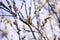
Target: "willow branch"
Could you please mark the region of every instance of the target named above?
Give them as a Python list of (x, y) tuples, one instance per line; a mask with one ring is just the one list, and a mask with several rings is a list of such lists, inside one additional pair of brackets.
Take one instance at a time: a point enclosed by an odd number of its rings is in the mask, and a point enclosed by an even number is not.
[(22, 17), (23, 19), (24, 17), (20, 11), (19, 12), (19, 13)]
[(0, 15), (1, 16), (7, 16), (14, 17), (12, 15)]
[(5, 9), (6, 8), (0, 7), (0, 9), (2, 9), (8, 12), (10, 11)]
[(27, 8), (25, 3), (25, 7), (26, 15), (28, 18)]
[(14, 25), (15, 24), (18, 31), (17, 34), (18, 32), (19, 40), (21, 40), (20, 37), (20, 31), (21, 31), (18, 26), (18, 24), (16, 18), (15, 19)]
[(29, 17), (31, 14), (31, 7), (29, 7)]
[[(46, 0), (48, 4), (51, 8), (52, 12), (54, 13), (58, 20), (59, 24), (60, 24), (60, 20), (57, 14), (57, 12), (55, 12), (52, 6), (53, 5), (49, 5), (51, 4), (47, 1), (49, 0)], [(60, 25), (59, 26), (60, 28)]]
[(2, 6), (8, 10), (11, 10), (9, 8), (5, 6), (2, 2), (0, 2), (0, 6)]
[(33, 31), (31, 27), (28, 23), (24, 21), (19, 17), (19, 18), (23, 23), (27, 24), (31, 31), (35, 39), (36, 40), (36, 38)]

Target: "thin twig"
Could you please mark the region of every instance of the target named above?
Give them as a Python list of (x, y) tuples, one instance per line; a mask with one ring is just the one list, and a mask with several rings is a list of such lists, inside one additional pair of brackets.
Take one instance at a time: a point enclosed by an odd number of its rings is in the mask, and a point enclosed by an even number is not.
[[(57, 12), (55, 12), (53, 8), (48, 1), (49, 0), (46, 0), (48, 4), (51, 8), (52, 11), (55, 15), (56, 16), (59, 23), (60, 25), (60, 20), (57, 14)], [(59, 25), (59, 27), (60, 27), (60, 26)]]
[(1, 16), (7, 16), (14, 17), (12, 15), (0, 15)]
[(14, 24), (15, 24), (18, 31), (17, 34), (18, 32), (19, 40), (21, 40), (20, 37), (20, 31), (22, 30), (19, 29), (17, 21), (15, 17), (14, 16), (15, 20)]
[(33, 20), (36, 16), (37, 15), (34, 15), (31, 20)]
[(24, 17), (20, 11), (19, 12), (22, 17), (23, 19)]
[(36, 40), (36, 38), (33, 31), (32, 30), (31, 26), (26, 22), (22, 20), (23, 19), (19, 17), (20, 20), (27, 25), (28, 25), (28, 26), (30, 29), (35, 39)]
[(30, 2), (29, 13), (29, 17), (31, 14), (31, 12), (32, 0)]
[(27, 8), (25, 3), (25, 7), (26, 15), (28, 18)]
[(29, 17), (31, 14), (31, 7), (29, 7)]
[(10, 11), (5, 9), (6, 8), (0, 7), (0, 9), (2, 9), (8, 12)]
[(25, 6), (26, 17), (28, 17), (27, 9), (26, 2), (27, 1), (23, 0), (23, 3), (25, 3), (24, 7)]
[[(23, 29), (26, 30), (24, 31), (31, 32), (30, 30)], [(34, 32), (38, 33), (39, 32), (33, 31)]]
[(17, 15), (15, 13), (9, 10), (3, 9), (5, 8), (0, 7), (2, 9), (13, 15), (15, 18)]
[(8, 10), (11, 10), (9, 8), (5, 6), (2, 2), (0, 2), (0, 6), (2, 6)]

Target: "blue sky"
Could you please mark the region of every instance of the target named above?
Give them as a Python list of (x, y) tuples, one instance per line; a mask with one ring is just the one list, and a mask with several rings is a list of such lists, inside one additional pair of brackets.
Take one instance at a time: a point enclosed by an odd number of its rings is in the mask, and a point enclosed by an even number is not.
[[(52, 18), (51, 22), (53, 26), (54, 29), (52, 33), (51, 27), (49, 22), (47, 23), (46, 24), (44, 28), (46, 29), (44, 29), (46, 34), (48, 37), (48, 38), (53, 37), (53, 34), (56, 34), (59, 38), (60, 36), (60, 28), (58, 28), (58, 24), (56, 20), (54, 18), (52, 14)], [(18, 36), (16, 26), (12, 23), (14, 22), (14, 18), (12, 17), (6, 17), (7, 20), (10, 20), (13, 25), (13, 29), (9, 24), (7, 25), (6, 26), (8, 26), (8, 30), (7, 28), (8, 32), (8, 36), (9, 40), (11, 40), (11, 35), (13, 35), (12, 39), (14, 40), (18, 40)], [(31, 40), (32, 36), (30, 35), (32, 35), (30, 31), (30, 33), (24, 31), (22, 25), (23, 27), (24, 22), (23, 24), (19, 19), (17, 19), (18, 25), (21, 30), (20, 34), (22, 34), (20, 36), (22, 37), (26, 35), (26, 39), (24, 40)], [(43, 21), (44, 21), (45, 18), (48, 17), (49, 12), (48, 12), (47, 8), (48, 10), (47, 5), (47, 3), (44, 8), (41, 8), (43, 9), (39, 12), (40, 14), (41, 23)], [(25, 8), (23, 5), (23, 8), (20, 10), (20, 8), (22, 4), (22, 0), (15, 0), (16, 2), (17, 9), (18, 7), (19, 9), (23, 15), (26, 19), (26, 15)], [(30, 5), (30, 4), (31, 0), (26, 0), (27, 4), (26, 2), (27, 9), (27, 13), (29, 13), (29, 8), (30, 6), (32, 7), (31, 12), (31, 13), (32, 18), (35, 14), (34, 13), (35, 9), (34, 11), (34, 5), (32, 1), (32, 5)], [(0, 10), (0, 16), (2, 11), (5, 15), (11, 15), (9, 13), (1, 9)], [(5, 24), (1, 22), (0, 23), (0, 29), (4, 29), (5, 27)], [(60, 8), (60, 2), (59, 0), (57, 7), (57, 10), (56, 8), (57, 12)], [(37, 26), (36, 22), (36, 18), (34, 18), (33, 21), (32, 21), (35, 26)], [(8, 6), (5, 0), (3, 1), (4, 0), (0, 0), (1, 1), (7, 6)], [(1, 40), (7, 40), (4, 36), (2, 39), (0, 39)], [(38, 38), (39, 36), (39, 34), (37, 33), (35, 33)], [(26, 28), (27, 29), (29, 30), (28, 26), (26, 25), (25, 24)], [(42, 2), (45, 2), (45, 0), (42, 0)], [(37, 2), (36, 0), (36, 5), (38, 5)], [(33, 29), (35, 30), (34, 27)], [(1, 35), (1, 31), (0, 34)], [(10, 1), (11, 0), (9, 0), (9, 1)], [(1, 19), (0, 18), (0, 20), (1, 20)], [(48, 21), (49, 21), (49, 20), (48, 19)], [(1, 36), (0, 37), (1, 38)]]

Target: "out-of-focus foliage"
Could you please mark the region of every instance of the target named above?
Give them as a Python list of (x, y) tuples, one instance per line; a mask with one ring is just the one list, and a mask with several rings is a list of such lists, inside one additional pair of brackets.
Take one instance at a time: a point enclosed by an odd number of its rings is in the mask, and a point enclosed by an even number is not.
[(0, 3), (0, 40), (60, 40), (60, 0), (1, 0)]

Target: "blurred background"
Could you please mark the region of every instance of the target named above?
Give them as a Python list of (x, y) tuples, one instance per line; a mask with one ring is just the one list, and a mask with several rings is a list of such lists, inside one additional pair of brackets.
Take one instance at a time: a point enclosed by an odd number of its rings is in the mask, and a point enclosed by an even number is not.
[(60, 40), (60, 0), (0, 0), (0, 40)]

